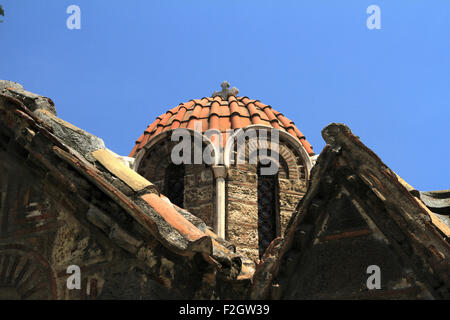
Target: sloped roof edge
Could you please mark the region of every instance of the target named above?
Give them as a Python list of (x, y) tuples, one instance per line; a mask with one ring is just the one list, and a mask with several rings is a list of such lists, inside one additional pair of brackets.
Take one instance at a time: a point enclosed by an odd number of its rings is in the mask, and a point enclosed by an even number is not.
[[(115, 175), (115, 169), (119, 168), (121, 173), (126, 172), (125, 164), (118, 159), (110, 158), (111, 169), (96, 165), (97, 161), (92, 153), (105, 148), (100, 139), (58, 118), (54, 114), (43, 109), (30, 110), (24, 103), (28, 98), (20, 99), (2, 90), (0, 94), (0, 106), (5, 109), (8, 116), (16, 117), (19, 122), (24, 122), (20, 126), (16, 123), (8, 123), (10, 129), (18, 136), (23, 136), (23, 127), (28, 127), (33, 130), (33, 135), (39, 132), (47, 138), (55, 155), (67, 163), (114, 201), (164, 246), (178, 255), (192, 255), (197, 252), (202, 254), (209, 263), (217, 264), (225, 255), (230, 261), (245, 259), (223, 247), (209, 235), (198, 229), (182, 215), (175, 210), (166, 210), (174, 205), (161, 199), (159, 193), (151, 182), (141, 184), (146, 179), (140, 176), (136, 179), (131, 175), (127, 173), (126, 178)], [(125, 185), (126, 194), (121, 190), (108, 181), (108, 177), (121, 181)], [(69, 188), (76, 192), (76, 187), (66, 179), (63, 183)], [(148, 194), (153, 200), (149, 202), (139, 198)], [(74, 143), (80, 139), (87, 144), (82, 146)], [(35, 95), (23, 90), (19, 93), (23, 95)], [(29, 142), (25, 142), (25, 148), (33, 148)], [(158, 206), (163, 200), (168, 206)], [(67, 134), (71, 140), (68, 145), (66, 140)], [(36, 155), (44, 161), (45, 155)], [(143, 188), (133, 188), (133, 184), (139, 186)], [(218, 252), (221, 256), (216, 260)], [(94, 145), (88, 143), (94, 140)], [(60, 174), (61, 179), (65, 178)]]

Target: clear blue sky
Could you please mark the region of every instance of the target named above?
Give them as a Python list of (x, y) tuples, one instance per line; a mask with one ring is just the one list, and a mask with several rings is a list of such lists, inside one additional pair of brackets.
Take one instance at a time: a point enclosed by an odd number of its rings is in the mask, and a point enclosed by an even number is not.
[[(343, 122), (389, 166), (413, 186), (421, 190), (450, 189), (449, 148), (450, 85), (450, 0), (371, 1), (357, 0), (264, 1), (260, 0), (193, 1), (35, 0), (0, 0), (5, 10), (4, 22), (0, 24), (0, 78), (20, 82), (26, 89), (53, 98), (60, 117), (104, 139), (108, 147), (118, 153), (127, 155), (134, 145), (135, 140), (156, 117), (181, 102), (210, 95), (224, 79), (240, 89), (240, 94), (269, 104), (293, 120), (319, 153), (324, 146), (320, 131), (331, 122)], [(369, 30), (366, 26), (367, 6), (377, 4), (381, 10), (381, 30)], [(66, 9), (71, 3), (81, 7), (81, 30), (68, 30)]]

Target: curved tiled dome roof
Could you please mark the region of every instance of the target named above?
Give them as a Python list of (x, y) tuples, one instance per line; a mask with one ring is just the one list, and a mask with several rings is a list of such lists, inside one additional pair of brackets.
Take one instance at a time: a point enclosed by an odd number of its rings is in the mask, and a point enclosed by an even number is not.
[(269, 126), (287, 132), (300, 141), (310, 156), (314, 154), (312, 147), (292, 121), (287, 118), (281, 113), (274, 110), (271, 106), (264, 104), (257, 100), (253, 100), (246, 97), (235, 97), (234, 95), (224, 96), (217, 95), (214, 97), (207, 97), (200, 99), (196, 99), (179, 105), (160, 116), (151, 124), (147, 128), (137, 141), (135, 146), (130, 154), (131, 158), (155, 137), (162, 132), (180, 128), (194, 129), (194, 121), (201, 121), (203, 132), (209, 129), (217, 129), (224, 133), (228, 129), (234, 129), (243, 128), (253, 125), (262, 125)]

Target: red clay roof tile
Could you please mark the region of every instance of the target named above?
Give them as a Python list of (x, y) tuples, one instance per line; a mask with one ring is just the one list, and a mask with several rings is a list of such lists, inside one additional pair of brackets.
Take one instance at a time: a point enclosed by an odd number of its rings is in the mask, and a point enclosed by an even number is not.
[(211, 108), (207, 106), (203, 106), (199, 114), (199, 117), (202, 118), (208, 118), (209, 114), (210, 114)]
[(219, 102), (215, 101), (211, 103), (210, 114), (210, 116), (215, 115), (219, 116), (220, 113), (219, 108), (220, 110), (220, 106)]
[(159, 125), (165, 126), (168, 121), (172, 115), (172, 114), (169, 110), (164, 116), (160, 122)]
[(231, 122), (229, 117), (223, 117), (219, 118), (219, 128), (215, 128), (213, 129), (218, 129), (223, 132), (227, 130), (227, 129), (231, 129)]
[(237, 97), (230, 95), (226, 101), (220, 96), (212, 97), (205, 97), (201, 99), (193, 99), (188, 102), (180, 104), (163, 115), (160, 116), (145, 130), (145, 134), (138, 139), (130, 155), (133, 156), (158, 134), (164, 131), (172, 130), (178, 128), (185, 128), (194, 129), (194, 125), (196, 121), (201, 121), (203, 132), (212, 129), (217, 129), (224, 133), (229, 129), (233, 129), (244, 128), (251, 125), (261, 125), (270, 126), (287, 132), (300, 141), (310, 155), (314, 154), (311, 146), (306, 140), (304, 136), (291, 120), (287, 118), (281, 113), (275, 110), (270, 106), (263, 103), (257, 100), (250, 99), (247, 97)]
[(283, 116), (285, 115), (280, 114), (279, 113), (278, 118), (281, 122), (284, 127), (287, 128), (291, 125), (291, 121), (285, 117)]
[(201, 105), (195, 105), (194, 109), (193, 107), (192, 115), (196, 116), (197, 118), (201, 118), (200, 114), (203, 108), (203, 106)]
[(146, 202), (170, 225), (179, 232), (182, 236), (191, 241), (195, 241), (201, 238), (207, 236), (185, 218), (177, 212), (173, 206), (162, 198), (155, 194), (151, 193), (152, 194), (146, 194), (141, 197)]
[(174, 117), (174, 121), (177, 121), (181, 123), (181, 121), (182, 121), (187, 109), (185, 106), (180, 106), (180, 108), (179, 108), (175, 118)]
[(265, 106), (263, 110), (264, 110), (268, 117), (270, 121), (270, 122), (274, 128), (279, 129), (280, 129), (280, 126), (278, 120), (274, 114), (273, 113), (270, 106)]
[(130, 154), (135, 154), (137, 152), (138, 144), (139, 143), (136, 143)]
[(212, 128), (218, 128), (219, 126), (219, 118), (217, 114), (213, 114), (209, 119), (210, 120), (209, 123), (209, 127)]
[(181, 123), (180, 121), (175, 119), (172, 123), (170, 127), (170, 130), (173, 130), (179, 128)]

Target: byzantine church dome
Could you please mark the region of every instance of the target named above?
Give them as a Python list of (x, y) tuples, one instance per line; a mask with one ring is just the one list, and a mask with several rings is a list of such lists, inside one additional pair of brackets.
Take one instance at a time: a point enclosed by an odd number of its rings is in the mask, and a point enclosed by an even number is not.
[[(211, 96), (182, 103), (158, 117), (147, 128), (137, 141), (130, 155), (135, 158), (133, 169), (150, 181), (176, 206), (188, 211), (199, 218), (221, 238), (233, 243), (237, 251), (247, 256), (256, 263), (272, 240), (284, 234), (290, 219), (297, 205), (307, 191), (309, 174), (313, 164), (314, 153), (311, 146), (302, 133), (293, 122), (270, 106), (259, 101), (243, 96), (238, 96), (238, 90), (223, 81), (221, 91), (216, 91)], [(192, 162), (174, 163), (172, 153), (177, 143), (171, 139), (171, 133), (177, 128), (185, 128), (194, 132), (200, 129), (203, 133), (209, 130), (222, 135), (223, 162), (218, 161), (213, 164)], [(257, 149), (262, 150), (267, 146), (271, 151), (271, 164), (275, 164), (276, 172), (269, 174), (264, 173), (264, 160), (253, 164), (249, 161), (242, 163), (227, 160), (239, 155), (232, 141), (227, 139), (230, 130), (237, 129), (247, 130), (251, 128), (264, 131), (265, 128), (276, 129), (279, 134), (279, 139), (272, 150), (272, 142), (265, 144), (258, 141)], [(241, 146), (255, 147), (250, 140)]]
[(138, 139), (133, 149), (130, 154), (130, 157), (134, 157), (142, 149), (154, 138), (163, 132), (181, 128), (194, 129), (194, 123), (200, 121), (202, 125), (202, 132), (212, 129), (217, 129), (223, 134), (229, 129), (239, 129), (248, 127), (252, 125), (259, 125), (271, 127), (288, 133), (300, 142), (310, 156), (314, 155), (312, 147), (300, 130), (295, 126), (294, 122), (289, 119), (279, 112), (273, 109), (272, 107), (261, 102), (244, 96), (237, 96), (238, 92), (236, 88), (229, 89), (229, 85), (226, 81), (222, 83), (222, 91), (214, 92), (212, 97), (205, 97), (201, 99), (195, 99), (180, 104), (174, 108), (169, 110), (164, 114), (157, 117), (155, 121), (148, 126), (144, 132)]

